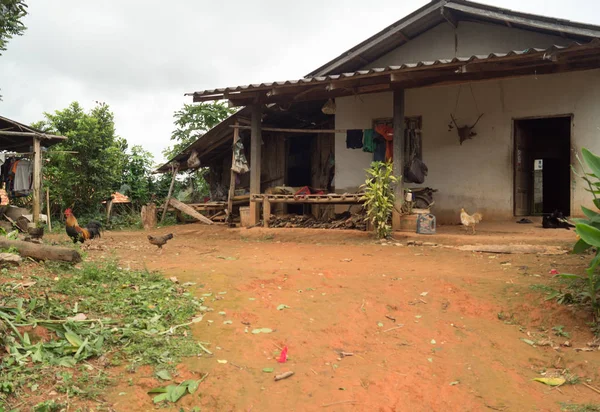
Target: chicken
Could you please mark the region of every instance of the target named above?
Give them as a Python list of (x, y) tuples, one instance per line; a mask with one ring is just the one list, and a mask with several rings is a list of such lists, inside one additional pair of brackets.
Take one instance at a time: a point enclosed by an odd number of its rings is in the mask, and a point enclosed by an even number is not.
[(153, 236), (149, 235), (147, 236), (150, 243), (154, 245), (158, 246), (159, 249), (162, 249), (162, 246), (166, 244), (168, 240), (169, 240), (173, 238), (173, 234), (169, 232), (169, 234), (162, 236)]
[(475, 213), (472, 215), (470, 215), (462, 208), (460, 213), (461, 223), (464, 227), (465, 226), (465, 230), (467, 230), (466, 228), (471, 227), (472, 229), (472, 234), (475, 234), (475, 226), (480, 223), (483, 217), (480, 213)]
[(65, 212), (66, 222), (66, 232), (73, 241), (73, 243), (79, 242), (84, 243), (84, 241), (102, 237), (101, 236), (100, 233), (101, 228), (101, 224), (96, 221), (92, 221), (88, 222), (84, 228), (80, 227), (77, 220), (72, 211), (69, 207)]

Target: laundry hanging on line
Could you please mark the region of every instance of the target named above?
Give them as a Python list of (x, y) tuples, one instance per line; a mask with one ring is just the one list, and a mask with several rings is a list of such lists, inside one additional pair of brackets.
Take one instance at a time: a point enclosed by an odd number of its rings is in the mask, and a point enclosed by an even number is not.
[(359, 149), (363, 147), (363, 129), (351, 129), (347, 130), (346, 143), (346, 147), (349, 149)]

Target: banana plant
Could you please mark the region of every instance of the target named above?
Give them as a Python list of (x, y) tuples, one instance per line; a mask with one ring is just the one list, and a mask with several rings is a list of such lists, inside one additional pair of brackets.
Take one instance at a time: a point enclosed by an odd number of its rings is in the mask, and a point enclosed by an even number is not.
[[(586, 219), (573, 219), (576, 226), (576, 232), (579, 238), (577, 242), (574, 246), (573, 252), (578, 254), (583, 253), (591, 248), (595, 248), (596, 251), (588, 267), (585, 271), (585, 275), (565, 274), (556, 275), (562, 278), (582, 281), (585, 285), (584, 290), (580, 292), (580, 296), (585, 300), (589, 300), (594, 311), (595, 318), (600, 320), (600, 274), (597, 272), (600, 265), (600, 200), (598, 197), (600, 194), (600, 157), (594, 154), (587, 149), (583, 148), (582, 153), (583, 161), (576, 155), (577, 159), (584, 173), (579, 173), (573, 168), (574, 173), (586, 182), (587, 186), (586, 190), (592, 194), (593, 198), (593, 203), (597, 211), (581, 206)], [(585, 173), (585, 166), (592, 171), (590, 173)]]

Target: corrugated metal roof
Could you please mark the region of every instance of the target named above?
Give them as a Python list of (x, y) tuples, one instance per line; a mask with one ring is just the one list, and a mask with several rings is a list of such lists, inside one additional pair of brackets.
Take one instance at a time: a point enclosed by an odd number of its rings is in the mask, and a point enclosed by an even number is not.
[(309, 84), (315, 84), (353, 78), (359, 79), (365, 77), (390, 72), (408, 71), (421, 69), (426, 70), (426, 69), (477, 62), (502, 60), (520, 56), (525, 56), (539, 54), (543, 55), (561, 51), (581, 49), (600, 45), (600, 40), (594, 39), (589, 43), (583, 44), (575, 42), (567, 46), (554, 45), (546, 49), (536, 48), (531, 48), (523, 50), (513, 50), (506, 53), (492, 53), (485, 55), (474, 55), (467, 57), (457, 57), (450, 59), (442, 59), (431, 61), (420, 61), (415, 63), (411, 63), (384, 67), (339, 74), (304, 78), (292, 80), (279, 81), (221, 88), (204, 90), (185, 94), (187, 96), (194, 96), (198, 97), (205, 96), (221, 95), (247, 91), (271, 89), (276, 87), (295, 86)]

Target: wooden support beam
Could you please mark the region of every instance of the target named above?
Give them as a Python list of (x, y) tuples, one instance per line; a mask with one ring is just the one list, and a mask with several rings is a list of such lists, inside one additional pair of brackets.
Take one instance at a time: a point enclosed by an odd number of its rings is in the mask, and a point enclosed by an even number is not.
[(455, 29), (458, 27), (458, 22), (457, 20), (451, 11), (442, 6), (440, 10), (441, 14), (446, 21)]
[(46, 207), (47, 221), (48, 229), (51, 233), (52, 230), (51, 217), (51, 210), (49, 192), (49, 188), (46, 188)]
[[(251, 121), (250, 166), (250, 195), (259, 194), (261, 193), (261, 189), (260, 185), (261, 179), (261, 161), (262, 127), (262, 106), (259, 104), (255, 104), (251, 106)], [(249, 222), (250, 226), (256, 225), (260, 219), (260, 204), (251, 201), (250, 206), (250, 213)]]
[(162, 224), (166, 216), (167, 210), (168, 210), (169, 202), (170, 199), (172, 194), (174, 185), (179, 168), (179, 164), (178, 164), (170, 166), (172, 167), (172, 178), (169, 189), (168, 193), (163, 209), (163, 213), (160, 222), (160, 224)]
[(398, 31), (397, 33), (399, 37), (403, 39), (405, 42), (409, 42), (411, 39), (405, 34), (401, 31)]
[[(285, 128), (265, 127), (260, 130), (267, 132), (276, 132), (293, 133), (310, 134), (308, 133), (325, 134), (329, 133), (331, 134), (342, 133), (346, 133), (347, 129), (305, 129)], [(230, 125), (231, 128), (238, 129), (248, 129), (252, 130), (252, 126), (238, 125)]]
[[(271, 215), (271, 203), (267, 197), (266, 196), (263, 200), (263, 226), (266, 228), (270, 227), (269, 226), (269, 222)], [(254, 203), (253, 201), (251, 204)]]
[(42, 171), (42, 162), (41, 143), (41, 139), (37, 136), (33, 138), (33, 149), (34, 153), (33, 170), (33, 185), (32, 208), (33, 222), (38, 224), (41, 208), (41, 193)]
[(178, 200), (174, 198), (169, 198), (169, 204), (179, 211), (184, 213), (208, 225), (212, 225), (213, 223), (211, 220), (198, 212), (192, 207), (183, 203)]
[[(235, 194), (235, 190), (236, 174), (233, 169), (233, 167), (235, 160), (235, 146), (239, 138), (239, 128), (235, 127), (234, 130), (234, 134), (232, 146), (232, 164), (230, 170), (230, 184), (228, 197), (227, 216), (227, 220), (229, 223), (233, 222), (233, 199)], [(240, 125), (236, 119), (234, 126)]]
[(0, 136), (6, 136), (29, 137), (35, 137), (41, 139), (53, 139), (66, 140), (68, 137), (61, 136), (49, 135), (41, 133), (31, 132), (14, 131), (0, 130)]
[(393, 173), (398, 179), (395, 189), (395, 201), (392, 219), (392, 225), (394, 230), (400, 230), (400, 218), (404, 198), (403, 171), (404, 161), (403, 157), (404, 141), (405, 117), (405, 94), (404, 90), (394, 90), (393, 95)]

